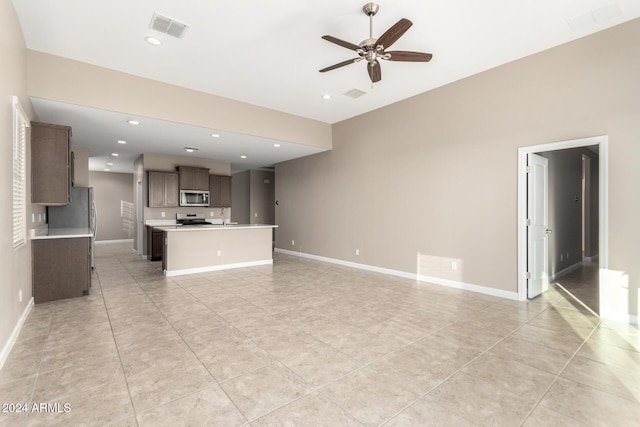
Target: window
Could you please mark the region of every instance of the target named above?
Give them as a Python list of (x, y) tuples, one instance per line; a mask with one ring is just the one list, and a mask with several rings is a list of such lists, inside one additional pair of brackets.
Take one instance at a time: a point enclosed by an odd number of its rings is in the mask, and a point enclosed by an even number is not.
[(26, 244), (26, 128), (29, 127), (29, 123), (19, 103), (18, 98), (14, 96), (13, 99), (13, 248), (16, 249)]

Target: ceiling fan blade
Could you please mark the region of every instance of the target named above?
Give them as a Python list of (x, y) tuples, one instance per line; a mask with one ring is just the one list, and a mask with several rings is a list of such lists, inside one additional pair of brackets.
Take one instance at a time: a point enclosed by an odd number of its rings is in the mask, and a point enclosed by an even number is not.
[(391, 27), (376, 40), (376, 45), (382, 45), (385, 49), (389, 47), (394, 43), (412, 26), (412, 22), (406, 18), (402, 18), (395, 24)]
[(318, 71), (321, 72), (325, 72), (351, 64), (359, 61), (363, 59), (359, 57), (353, 59), (347, 60), (333, 65), (320, 70)]
[(381, 80), (381, 68), (380, 64), (376, 59), (374, 63), (368, 63), (367, 66), (368, 72), (372, 83), (375, 83)]
[(361, 49), (360, 46), (354, 44), (337, 38), (329, 35), (326, 35), (322, 36), (322, 40), (323, 39), (338, 45), (355, 51), (359, 49)]
[(386, 51), (384, 55), (389, 55), (389, 57), (384, 59), (392, 61), (397, 61), (420, 62), (429, 62), (432, 58), (432, 54), (428, 53), (417, 52), (407, 51)]

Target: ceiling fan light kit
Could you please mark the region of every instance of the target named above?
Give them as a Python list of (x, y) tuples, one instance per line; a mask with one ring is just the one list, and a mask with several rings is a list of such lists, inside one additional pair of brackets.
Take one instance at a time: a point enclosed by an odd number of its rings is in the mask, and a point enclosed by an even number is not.
[(363, 60), (367, 60), (367, 70), (372, 83), (380, 81), (382, 77), (379, 59), (394, 61), (417, 62), (427, 62), (431, 60), (432, 54), (428, 53), (408, 51), (386, 51), (386, 49), (396, 42), (412, 25), (411, 21), (405, 18), (401, 19), (378, 38), (373, 38), (373, 18), (379, 10), (379, 5), (375, 3), (368, 3), (363, 6), (363, 12), (369, 17), (370, 23), (370, 27), (369, 38), (364, 40), (357, 45), (337, 38), (329, 35), (321, 36), (325, 40), (354, 51), (358, 54), (357, 58), (350, 59), (319, 70), (321, 72), (327, 72)]

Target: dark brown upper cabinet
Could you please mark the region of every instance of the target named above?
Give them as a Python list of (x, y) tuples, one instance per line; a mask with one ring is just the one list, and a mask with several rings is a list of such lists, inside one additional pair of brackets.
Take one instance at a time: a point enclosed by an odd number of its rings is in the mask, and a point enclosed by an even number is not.
[(59, 206), (68, 204), (70, 200), (70, 193), (72, 182), (72, 168), (70, 144), (71, 132), (72, 127), (45, 123), (31, 122), (31, 169), (32, 173), (31, 198), (32, 203), (50, 206)]
[(148, 207), (178, 207), (179, 195), (179, 178), (178, 173), (174, 172), (154, 171), (147, 171), (148, 175)]
[(231, 176), (210, 175), (209, 179), (210, 195), (210, 207), (231, 207), (231, 200), (232, 196), (231, 189)]
[(209, 169), (197, 167), (180, 166), (178, 167), (179, 179), (179, 186), (180, 190), (189, 190), (210, 191), (209, 174)]

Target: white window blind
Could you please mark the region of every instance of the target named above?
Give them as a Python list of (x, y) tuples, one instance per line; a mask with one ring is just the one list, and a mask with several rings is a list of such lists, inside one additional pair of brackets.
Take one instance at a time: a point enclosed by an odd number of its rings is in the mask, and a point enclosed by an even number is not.
[(16, 249), (26, 244), (26, 140), (26, 128), (29, 127), (29, 123), (19, 103), (18, 98), (14, 96), (13, 99), (13, 248)]

